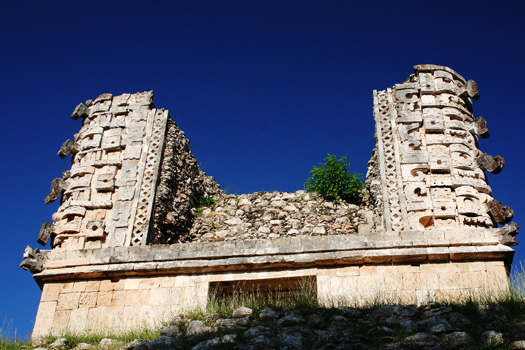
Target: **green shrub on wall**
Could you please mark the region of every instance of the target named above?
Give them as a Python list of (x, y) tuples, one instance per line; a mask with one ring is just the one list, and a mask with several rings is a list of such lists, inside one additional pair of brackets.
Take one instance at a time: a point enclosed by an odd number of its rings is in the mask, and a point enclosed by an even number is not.
[(304, 183), (305, 189), (309, 192), (317, 192), (321, 194), (323, 198), (332, 201), (336, 201), (343, 200), (352, 203), (356, 203), (360, 201), (364, 185), (360, 174), (352, 173), (348, 172), (349, 163), (344, 156), (338, 159), (332, 153), (325, 157), (325, 163), (319, 163), (319, 166), (313, 166), (313, 170), (310, 171), (311, 177)]

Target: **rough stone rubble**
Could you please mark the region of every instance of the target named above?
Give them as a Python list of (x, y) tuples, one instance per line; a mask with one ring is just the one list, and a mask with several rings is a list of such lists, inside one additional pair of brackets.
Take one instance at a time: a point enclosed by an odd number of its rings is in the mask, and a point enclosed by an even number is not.
[(221, 348), (250, 350), (283, 349), (388, 349), (392, 350), (449, 349), (525, 349), (525, 322), (516, 322), (512, 317), (512, 312), (508, 307), (497, 305), (481, 305), (468, 309), (455, 306), (397, 306), (385, 305), (377, 308), (363, 309), (346, 307), (339, 310), (322, 308), (305, 310), (263, 308), (261, 313), (255, 314), (251, 308), (242, 307), (234, 310), (231, 318), (225, 318), (218, 314), (205, 314), (201, 321), (185, 316), (179, 316), (168, 325), (161, 328), (159, 339), (147, 341), (138, 339), (128, 343), (105, 337), (96, 345), (85, 343), (73, 344), (64, 338), (60, 338), (51, 343), (43, 341), (34, 343), (39, 346), (38, 350), (47, 350), (71, 348), (76, 350), (85, 349), (111, 349), (118, 348), (132, 350), (191, 349), (197, 350)]
[(353, 234), (357, 233), (359, 225), (364, 223), (365, 211), (364, 207), (343, 202), (333, 203), (325, 200), (316, 193), (309, 193), (301, 190), (294, 193), (270, 192), (260, 192), (251, 194), (219, 196), (212, 206), (199, 208), (188, 238), (195, 241), (212, 241), (246, 239), (269, 239), (281, 237), (303, 235), (320, 235)]

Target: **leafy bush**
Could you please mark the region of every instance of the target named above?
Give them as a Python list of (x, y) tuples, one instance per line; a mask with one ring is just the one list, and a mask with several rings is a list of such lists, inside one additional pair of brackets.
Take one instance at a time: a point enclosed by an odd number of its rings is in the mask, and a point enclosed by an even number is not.
[(365, 188), (360, 174), (352, 173), (348, 172), (349, 163), (344, 156), (338, 159), (332, 153), (325, 157), (326, 163), (319, 163), (319, 166), (313, 166), (313, 170), (310, 171), (311, 177), (305, 182), (304, 186), (308, 192), (319, 192), (326, 200), (335, 201), (343, 200), (352, 203), (356, 203), (360, 201), (361, 197), (361, 192)]

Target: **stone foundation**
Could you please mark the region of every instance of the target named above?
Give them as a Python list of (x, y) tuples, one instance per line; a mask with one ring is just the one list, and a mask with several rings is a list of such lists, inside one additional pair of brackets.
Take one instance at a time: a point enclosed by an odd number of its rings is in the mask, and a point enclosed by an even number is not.
[(318, 300), (327, 306), (342, 305), (360, 305), (380, 301), (389, 303), (420, 304), (442, 299), (484, 297), (509, 290), (505, 262), (512, 258), (513, 250), (499, 243), (494, 231), (481, 232), (472, 230), (461, 233), (470, 243), (466, 243), (452, 233), (443, 231), (413, 232), (411, 240), (402, 239), (395, 233), (284, 238), (273, 240), (241, 241), (113, 248), (75, 251), (55, 250), (47, 253), (46, 271), (34, 275), (36, 280), (44, 287), (32, 337), (69, 332), (98, 331), (103, 332), (123, 332), (146, 327), (153, 327), (186, 310), (206, 306), (210, 283), (215, 282), (315, 277)]
[(506, 270), (502, 261), (483, 262), (433, 263), (419, 265), (379, 266), (353, 266), (334, 268), (316, 268), (281, 271), (263, 271), (240, 273), (226, 273), (190, 275), (128, 277), (115, 281), (104, 279), (47, 283), (44, 287), (32, 337), (71, 332), (82, 332), (89, 331), (118, 333), (146, 327), (155, 327), (182, 312), (206, 305), (210, 283), (219, 281), (256, 280), (308, 276), (315, 276), (317, 280), (317, 292), (319, 301), (327, 306), (340, 305), (364, 305), (368, 302), (382, 301), (405, 304), (419, 304), (437, 300), (486, 297), (493, 291), (504, 292), (508, 290)]

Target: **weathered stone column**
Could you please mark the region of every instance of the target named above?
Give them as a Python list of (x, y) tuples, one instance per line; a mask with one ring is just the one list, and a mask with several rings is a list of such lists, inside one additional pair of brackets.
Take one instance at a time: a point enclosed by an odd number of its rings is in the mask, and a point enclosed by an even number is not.
[(512, 219), (512, 210), (493, 200), (491, 189), (487, 183), (484, 170), (498, 173), (505, 163), (502, 157), (483, 154), (478, 148), (478, 137), (488, 138), (486, 122), (482, 117), (473, 118), (472, 99), (479, 99), (476, 82), (468, 81), (448, 67), (433, 65), (418, 65), (407, 81), (382, 91), (374, 91), (374, 113), (377, 141), (376, 152), (370, 164), (369, 188), (378, 203), (376, 211), (383, 218), (378, 226), (388, 231), (425, 230), (444, 228), (488, 228), (497, 227), (497, 223), (505, 224)]

